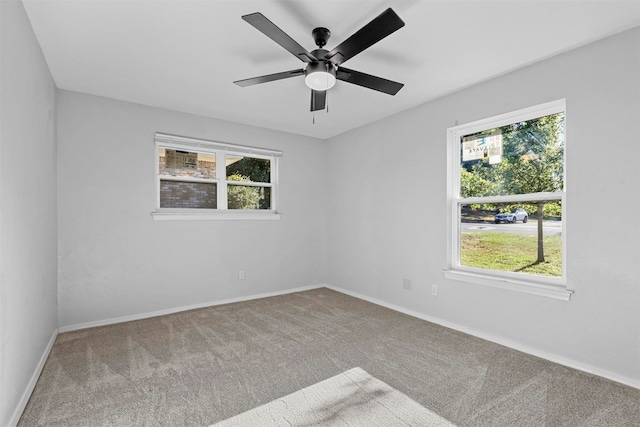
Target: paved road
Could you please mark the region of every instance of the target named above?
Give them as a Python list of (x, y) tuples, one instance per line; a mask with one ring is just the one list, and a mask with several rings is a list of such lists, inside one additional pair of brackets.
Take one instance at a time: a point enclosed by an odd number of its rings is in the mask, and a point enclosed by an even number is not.
[[(461, 223), (461, 231), (464, 232), (500, 232), (530, 235), (537, 235), (537, 220), (529, 220), (526, 224), (524, 223), (518, 222), (514, 224), (508, 224), (502, 223), (498, 224), (488, 223)], [(562, 221), (543, 221), (543, 231), (544, 235), (551, 236), (562, 235)]]

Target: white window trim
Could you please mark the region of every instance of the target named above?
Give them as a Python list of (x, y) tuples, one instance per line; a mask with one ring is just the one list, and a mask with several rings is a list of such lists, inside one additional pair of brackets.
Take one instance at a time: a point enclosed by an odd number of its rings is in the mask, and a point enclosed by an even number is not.
[[(447, 186), (447, 230), (447, 267), (443, 270), (445, 278), (558, 299), (569, 301), (573, 292), (567, 283), (566, 258), (566, 182), (563, 192), (542, 193), (475, 198), (461, 198), (459, 194), (460, 182), (460, 138), (466, 135), (518, 122), (561, 112), (565, 112), (565, 160), (566, 158), (566, 100), (562, 99), (489, 118), (453, 127), (447, 130), (447, 149), (448, 173)], [(563, 208), (562, 235), (562, 278), (558, 279), (548, 277), (460, 266), (459, 242), (460, 231), (458, 206), (463, 203), (492, 202), (523, 202), (540, 200), (561, 200)]]
[[(278, 167), (279, 159), (282, 155), (282, 151), (212, 141), (160, 133), (155, 133), (155, 151), (154, 174), (156, 185), (156, 205), (151, 214), (154, 220), (279, 220), (282, 214), (277, 211), (279, 193), (278, 178)], [(162, 180), (169, 180), (199, 182), (212, 182), (219, 183), (223, 181), (228, 185), (241, 185), (265, 187), (271, 187), (271, 210), (241, 210), (219, 209), (172, 209), (160, 207), (160, 182), (158, 153), (160, 148), (178, 149), (212, 154), (216, 154), (216, 161), (224, 161), (226, 155), (241, 155), (271, 160), (271, 175), (269, 183), (254, 183), (227, 181), (226, 176), (222, 176), (223, 168), (216, 168), (216, 179), (190, 178), (175, 178), (163, 175)], [(218, 185), (217, 191), (220, 197), (226, 199), (226, 185)]]

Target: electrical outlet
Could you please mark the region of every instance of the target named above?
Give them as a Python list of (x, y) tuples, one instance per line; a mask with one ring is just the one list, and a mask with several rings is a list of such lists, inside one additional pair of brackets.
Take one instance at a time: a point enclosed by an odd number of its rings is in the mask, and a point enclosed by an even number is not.
[(432, 284), (431, 293), (434, 296), (438, 296), (438, 285), (436, 284)]
[(245, 272), (244, 270), (240, 270), (239, 273), (239, 277), (238, 275), (239, 280), (244, 280), (245, 278)]
[(412, 284), (410, 279), (403, 279), (403, 289), (407, 290), (411, 290), (412, 288)]

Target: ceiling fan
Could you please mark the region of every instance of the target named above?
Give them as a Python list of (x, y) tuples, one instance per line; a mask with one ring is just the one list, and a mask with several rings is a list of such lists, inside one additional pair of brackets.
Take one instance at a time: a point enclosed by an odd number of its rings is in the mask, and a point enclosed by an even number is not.
[(326, 104), (326, 91), (334, 86), (337, 80), (343, 81), (392, 95), (396, 94), (404, 85), (403, 84), (343, 67), (341, 64), (406, 25), (392, 9), (390, 7), (336, 47), (330, 51), (323, 49), (331, 34), (327, 28), (321, 27), (313, 29), (312, 36), (318, 48), (309, 52), (287, 34), (259, 12), (241, 16), (244, 20), (308, 65), (304, 68), (235, 81), (236, 85), (244, 87), (304, 75), (306, 84), (311, 90), (311, 111), (316, 111), (324, 109)]

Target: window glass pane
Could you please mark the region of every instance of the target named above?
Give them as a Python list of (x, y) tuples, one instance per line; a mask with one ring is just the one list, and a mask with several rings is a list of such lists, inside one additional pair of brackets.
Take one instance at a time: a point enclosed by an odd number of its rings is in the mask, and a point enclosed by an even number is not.
[(216, 183), (200, 182), (189, 182), (169, 180), (160, 180), (160, 208), (186, 208), (217, 209), (217, 190)]
[(271, 161), (268, 159), (264, 159), (235, 155), (226, 155), (226, 176), (228, 180), (238, 180), (234, 177), (243, 177), (242, 181), (255, 182), (259, 182), (270, 183), (271, 171)]
[(267, 210), (271, 209), (271, 187), (250, 186), (231, 184), (229, 184), (227, 188), (228, 196), (228, 209), (267, 209)]
[(546, 276), (558, 278), (562, 276), (562, 203), (558, 200), (553, 201), (516, 203), (512, 204), (464, 204), (460, 206), (460, 264), (463, 266)]
[(501, 127), (463, 136), (461, 140), (460, 197), (477, 197), (563, 191), (564, 179), (564, 112), (516, 123)]
[(187, 177), (209, 179), (215, 179), (216, 161), (215, 154), (201, 153), (171, 149), (159, 148), (159, 171), (160, 175), (180, 177)]

